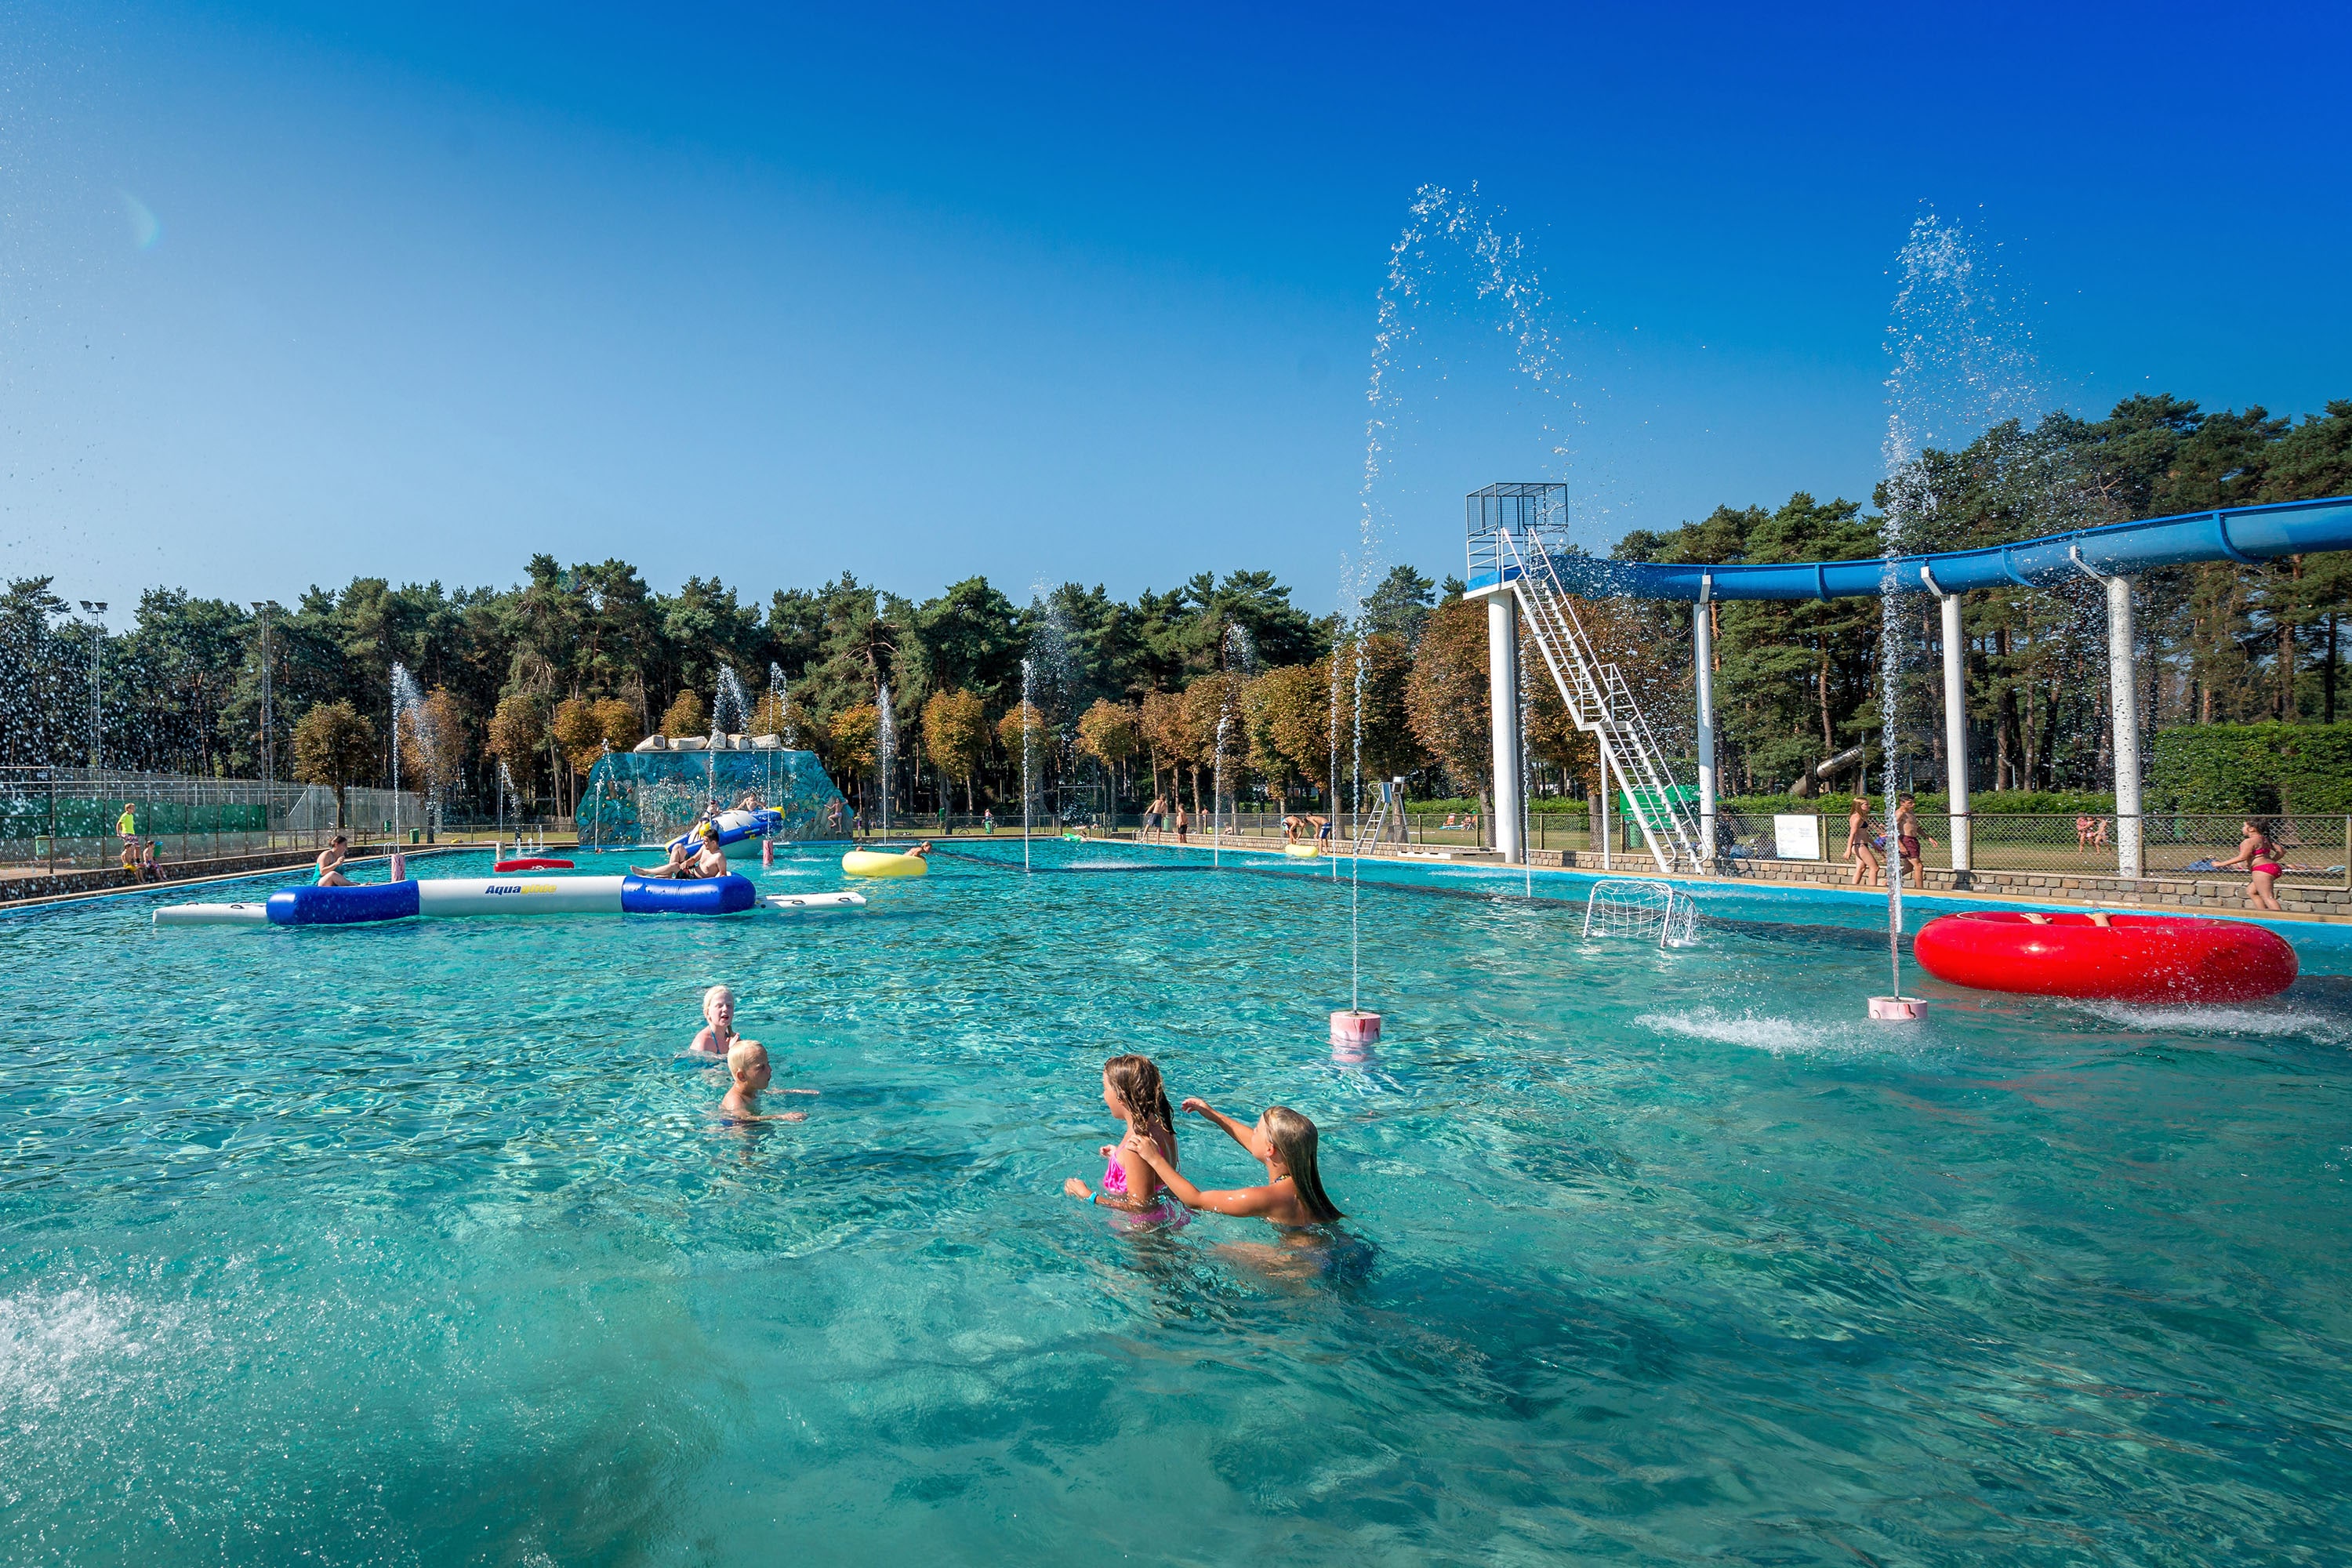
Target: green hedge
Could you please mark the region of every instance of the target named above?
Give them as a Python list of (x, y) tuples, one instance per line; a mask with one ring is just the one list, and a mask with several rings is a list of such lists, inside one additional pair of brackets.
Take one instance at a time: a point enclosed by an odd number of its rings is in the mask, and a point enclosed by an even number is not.
[(2184, 811), (2332, 814), (2352, 812), (2352, 725), (2308, 725), (2266, 722), (2189, 726), (2161, 730), (2156, 735), (2147, 791), (2150, 805)]

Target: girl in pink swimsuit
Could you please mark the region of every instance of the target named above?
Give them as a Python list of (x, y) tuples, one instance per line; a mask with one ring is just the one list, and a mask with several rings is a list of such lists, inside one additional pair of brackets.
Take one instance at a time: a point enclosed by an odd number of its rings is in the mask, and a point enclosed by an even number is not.
[(2279, 848), (2268, 830), (2269, 825), (2265, 820), (2249, 818), (2242, 825), (2244, 837), (2237, 855), (2228, 861), (2220, 862), (2218, 868), (2244, 868), (2250, 872), (2250, 895), (2256, 905), (2265, 910), (2284, 912), (2272, 887), (2283, 869)]
[(1065, 1193), (1099, 1205), (1138, 1213), (1160, 1208), (1165, 1188), (1142, 1151), (1147, 1144), (1171, 1167), (1177, 1163), (1177, 1150), (1171, 1107), (1159, 1069), (1147, 1056), (1129, 1054), (1110, 1058), (1103, 1070), (1103, 1099), (1108, 1109), (1126, 1123), (1128, 1132), (1119, 1143), (1101, 1146), (1107, 1163), (1098, 1192), (1090, 1192), (1081, 1178), (1066, 1178)]

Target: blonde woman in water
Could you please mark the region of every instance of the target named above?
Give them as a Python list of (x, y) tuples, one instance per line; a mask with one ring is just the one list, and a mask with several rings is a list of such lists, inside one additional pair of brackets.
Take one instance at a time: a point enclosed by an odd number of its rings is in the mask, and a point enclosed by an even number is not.
[(1265, 1167), (1267, 1180), (1264, 1185), (1209, 1192), (1200, 1190), (1149, 1144), (1138, 1151), (1170, 1194), (1189, 1208), (1244, 1217), (1261, 1217), (1281, 1227), (1304, 1227), (1328, 1224), (1344, 1216), (1322, 1188), (1318, 1163), (1318, 1129), (1307, 1117), (1286, 1106), (1272, 1106), (1247, 1128), (1197, 1098), (1187, 1098), (1181, 1109), (1211, 1120)]

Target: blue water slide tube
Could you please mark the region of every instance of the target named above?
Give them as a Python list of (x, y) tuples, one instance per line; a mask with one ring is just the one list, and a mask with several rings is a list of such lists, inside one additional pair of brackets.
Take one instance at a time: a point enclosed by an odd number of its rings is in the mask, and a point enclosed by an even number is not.
[[(2048, 586), (2085, 574), (2129, 576), (2159, 566), (2222, 560), (2250, 563), (2302, 553), (2352, 549), (2352, 497), (2198, 512), (2047, 536), (2010, 545), (1952, 552), (1787, 564), (1670, 564), (1622, 562), (1557, 553), (1551, 558), (1565, 588), (1581, 595), (1696, 601), (1706, 576), (1712, 598), (1722, 600), (1795, 600), (1878, 595), (1886, 591), (1953, 593), (1969, 589)], [(1498, 579), (1489, 573), (1470, 586), (1490, 586)]]

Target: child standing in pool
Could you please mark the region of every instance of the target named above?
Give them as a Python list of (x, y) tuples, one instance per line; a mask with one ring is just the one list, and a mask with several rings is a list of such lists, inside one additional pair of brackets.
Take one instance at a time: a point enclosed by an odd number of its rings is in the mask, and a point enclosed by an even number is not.
[(1102, 1146), (1100, 1152), (1107, 1161), (1098, 1193), (1090, 1193), (1083, 1180), (1075, 1176), (1065, 1180), (1066, 1194), (1099, 1205), (1132, 1211), (1150, 1209), (1158, 1203), (1162, 1184), (1157, 1171), (1176, 1168), (1177, 1150), (1171, 1113), (1160, 1073), (1150, 1058), (1128, 1053), (1107, 1061), (1101, 1077), (1105, 1107), (1127, 1124), (1127, 1133), (1118, 1144)]
[(1239, 1216), (1262, 1217), (1281, 1227), (1303, 1227), (1330, 1223), (1344, 1216), (1323, 1190), (1318, 1164), (1318, 1130), (1310, 1120), (1289, 1107), (1272, 1106), (1249, 1128), (1196, 1098), (1187, 1098), (1181, 1109), (1213, 1121), (1266, 1167), (1266, 1184), (1239, 1189), (1202, 1192), (1183, 1177), (1171, 1160), (1163, 1163), (1149, 1145), (1139, 1151), (1171, 1195), (1188, 1207)]

